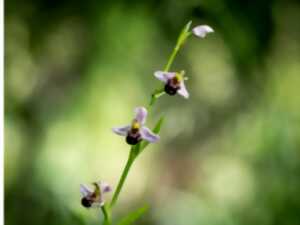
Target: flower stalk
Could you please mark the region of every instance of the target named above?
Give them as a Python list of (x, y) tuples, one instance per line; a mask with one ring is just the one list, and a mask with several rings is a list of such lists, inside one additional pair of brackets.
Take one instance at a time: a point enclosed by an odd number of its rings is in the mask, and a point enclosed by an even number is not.
[[(117, 201), (122, 188), (129, 172), (132, 165), (134, 161), (138, 155), (140, 144), (137, 145), (132, 147), (131, 148), (130, 153), (123, 171), (117, 186), (114, 193), (110, 204), (110, 209), (114, 206)], [(191, 20), (184, 28), (181, 32), (178, 39), (177, 43), (170, 56), (164, 69), (164, 71), (168, 71), (173, 63), (178, 52), (188, 36), (190, 32), (188, 32), (189, 29), (191, 24)], [(148, 108), (149, 111), (153, 106), (157, 100), (159, 98), (165, 94), (164, 90), (163, 89), (159, 89), (157, 90), (152, 93), (151, 98)]]
[(155, 91), (154, 91), (152, 95), (151, 94), (151, 98), (148, 106), (148, 110), (149, 112), (151, 108), (155, 103), (157, 99), (165, 94), (165, 93), (164, 89), (159, 89)]
[[(137, 156), (136, 150), (134, 150), (138, 147), (134, 146), (132, 146), (130, 151), (129, 156), (126, 163), (116, 189), (113, 195), (112, 199), (110, 203), (110, 208), (112, 208), (115, 204), (117, 201), (122, 188), (126, 179), (130, 169), (134, 161)], [(136, 145), (139, 146), (140, 144)]]
[(101, 207), (102, 214), (103, 212), (104, 220), (103, 225), (111, 225), (110, 213), (109, 206), (106, 204)]
[[(189, 98), (189, 94), (185, 86), (184, 82), (187, 78), (184, 71), (178, 72), (171, 72), (169, 71), (179, 51), (191, 34), (203, 38), (209, 33), (213, 32), (212, 28), (206, 25), (197, 26), (190, 31), (191, 21), (184, 26), (184, 27), (180, 33), (175, 46), (172, 51), (163, 71), (156, 71), (154, 74), (155, 77), (164, 83), (164, 88), (156, 89), (152, 94), (147, 109), (143, 107), (137, 107), (135, 110), (135, 117), (130, 125), (113, 128), (113, 132), (119, 135), (126, 137), (126, 142), (131, 146), (128, 158), (110, 202), (105, 204), (103, 194), (110, 191), (112, 189), (106, 184), (101, 182), (93, 183), (95, 187), (95, 191), (92, 191), (84, 185), (81, 185), (81, 192), (83, 196), (82, 201), (82, 205), (87, 208), (89, 208), (95, 205), (100, 205), (102, 213), (104, 218), (103, 223), (105, 225), (111, 225), (111, 211), (117, 202), (130, 170), (134, 162), (140, 153), (151, 143), (157, 142), (160, 138), (158, 135), (165, 117), (161, 117), (155, 126), (153, 130), (151, 130), (145, 125), (148, 112), (152, 109), (157, 100), (165, 94), (174, 95), (177, 93), (185, 98)], [(142, 214), (139, 213), (135, 215), (134, 216)]]
[(185, 42), (188, 37), (190, 36), (191, 32), (189, 32), (189, 31), (192, 21), (189, 21), (186, 25), (182, 30), (177, 40), (177, 42), (169, 58), (165, 67), (164, 66), (164, 71), (169, 71), (174, 61), (177, 54), (181, 47)]

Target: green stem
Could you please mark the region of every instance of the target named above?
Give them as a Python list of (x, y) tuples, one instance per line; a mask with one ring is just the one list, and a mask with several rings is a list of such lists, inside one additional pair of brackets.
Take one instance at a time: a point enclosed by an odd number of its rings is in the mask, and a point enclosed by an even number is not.
[(169, 71), (170, 68), (174, 61), (177, 54), (180, 49), (180, 47), (184, 44), (186, 40), (190, 35), (191, 33), (189, 31), (191, 25), (191, 21), (189, 22), (188, 22), (182, 30), (177, 40), (177, 42), (172, 52), (164, 69), (164, 71)]
[(106, 225), (110, 225), (111, 223), (110, 214), (109, 209), (107, 205), (103, 205), (101, 208), (102, 212), (104, 216), (104, 220), (103, 224)]
[(166, 65), (164, 69), (164, 71), (169, 71), (170, 68), (172, 64), (173, 63), (176, 56), (180, 48), (181, 43), (178, 41), (180, 40), (178, 40), (176, 45), (172, 52)]
[(154, 104), (158, 98), (165, 94), (164, 89), (162, 89), (160, 90), (154, 91), (152, 95), (151, 94), (151, 98), (148, 106), (148, 110), (149, 112), (151, 108)]
[[(131, 148), (130, 153), (128, 159), (121, 176), (116, 189), (113, 195), (112, 199), (110, 203), (110, 209), (115, 205), (118, 199), (120, 193), (124, 184), (131, 167), (134, 161), (139, 153), (139, 150), (141, 146), (140, 144), (137, 145)], [(165, 67), (164, 66), (164, 71), (169, 71), (170, 68), (173, 63), (178, 52), (185, 41), (190, 34), (189, 30), (191, 23), (190, 21), (183, 29), (180, 34), (178, 38), (177, 42), (169, 58)], [(158, 98), (165, 94), (164, 89), (160, 89), (153, 92), (149, 105), (148, 110), (152, 109), (151, 108), (155, 103)], [(110, 216), (106, 208), (104, 206), (103, 209), (103, 213), (107, 221), (109, 222), (108, 225), (110, 225)]]
[(129, 158), (128, 156), (127, 162), (122, 173), (121, 177), (119, 181), (116, 189), (113, 195), (110, 205), (110, 207), (113, 207), (116, 202), (118, 198), (122, 188), (126, 179), (130, 169), (133, 163), (135, 158), (136, 158), (136, 155), (134, 151), (134, 147), (132, 147), (130, 151)]

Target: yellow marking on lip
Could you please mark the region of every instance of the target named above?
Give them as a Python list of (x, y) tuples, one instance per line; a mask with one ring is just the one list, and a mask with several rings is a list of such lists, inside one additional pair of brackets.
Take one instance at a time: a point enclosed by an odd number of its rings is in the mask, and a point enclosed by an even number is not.
[(140, 124), (138, 122), (134, 121), (132, 125), (132, 129), (138, 130), (140, 128)]
[(182, 82), (183, 78), (182, 74), (178, 73), (176, 73), (175, 77), (176, 81), (180, 82), (181, 80)]

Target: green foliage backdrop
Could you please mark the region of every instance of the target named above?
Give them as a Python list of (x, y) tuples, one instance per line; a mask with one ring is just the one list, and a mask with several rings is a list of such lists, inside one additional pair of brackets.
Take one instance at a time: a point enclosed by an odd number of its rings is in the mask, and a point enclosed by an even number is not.
[[(161, 131), (162, 141), (149, 147), (131, 171), (117, 207), (117, 217), (121, 218), (127, 213), (147, 203), (151, 206), (149, 210), (137, 224), (188, 225), (295, 225), (300, 223), (300, 41), (300, 2), (291, 0), (241, 1), (235, 0), (163, 0), (131, 1), (127, 0), (105, 1), (88, 0), (84, 1), (52, 0), (6, 0), (5, 5), (5, 224), (10, 225), (75, 225), (100, 224), (101, 217), (96, 211), (83, 209), (80, 204), (79, 184), (101, 179), (110, 183), (115, 187), (128, 153), (126, 143), (111, 132), (110, 127), (128, 122), (132, 115), (132, 109), (148, 101), (149, 94), (159, 83), (152, 75), (154, 71), (162, 68), (175, 43), (179, 31), (187, 21), (193, 20), (193, 24), (210, 24), (216, 32), (207, 39), (189, 41), (177, 57), (174, 70), (186, 69), (191, 98), (187, 101), (179, 97), (170, 98), (164, 97), (156, 106), (157, 112), (165, 112), (168, 116)], [(149, 119), (156, 122), (159, 117), (158, 113)]]

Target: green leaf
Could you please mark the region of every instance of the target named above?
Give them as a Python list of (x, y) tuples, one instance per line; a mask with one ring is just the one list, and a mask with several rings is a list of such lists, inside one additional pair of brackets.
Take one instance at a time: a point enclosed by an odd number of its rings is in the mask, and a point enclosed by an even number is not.
[(178, 46), (182, 45), (190, 34), (190, 32), (189, 32), (192, 22), (193, 21), (189, 21), (184, 27), (182, 30), (178, 39)]
[(120, 221), (117, 225), (128, 225), (133, 223), (138, 219), (149, 209), (148, 205), (146, 205), (130, 213)]
[[(158, 134), (160, 132), (162, 124), (163, 124), (164, 120), (164, 116), (161, 116), (161, 117), (156, 124), (153, 130), (152, 129), (153, 133)], [(149, 142), (145, 141), (144, 140), (141, 144), (139, 151), (140, 154), (149, 144)]]
[(156, 134), (158, 134), (159, 133), (164, 120), (164, 116), (161, 116), (161, 117), (156, 124), (153, 130), (152, 131)]
[(193, 21), (189, 21), (186, 25), (184, 29), (184, 30), (186, 33), (189, 32), (192, 22)]

